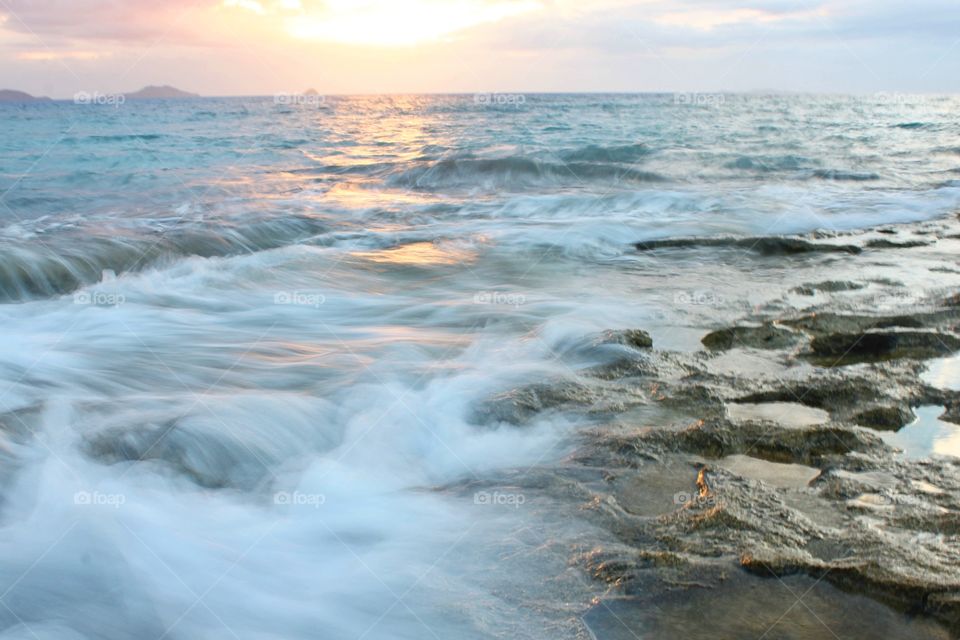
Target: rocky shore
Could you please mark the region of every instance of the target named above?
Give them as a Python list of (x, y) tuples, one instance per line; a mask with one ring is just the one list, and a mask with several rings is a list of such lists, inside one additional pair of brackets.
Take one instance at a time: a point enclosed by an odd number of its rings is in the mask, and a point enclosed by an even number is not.
[[(853, 233), (820, 234), (807, 237), (663, 241), (638, 245), (638, 252), (713, 252), (709, 258), (723, 262), (725, 252), (760, 254), (763, 259), (802, 260), (796, 270), (810, 281), (785, 289), (783, 299), (757, 307), (732, 326), (718, 326), (704, 335), (698, 351), (658, 350), (655, 339), (642, 330), (614, 331), (585, 340), (578, 350), (616, 353), (618, 357), (566, 379), (510, 390), (477, 408), (477, 422), (519, 428), (547, 412), (578, 412), (594, 421), (571, 457), (548, 473), (512, 478), (517, 487), (577, 503), (580, 515), (611, 533), (612, 539), (576, 545), (571, 562), (608, 588), (582, 620), (588, 637), (662, 639), (682, 637), (764, 638), (960, 638), (960, 458), (960, 445), (943, 452), (933, 441), (960, 442), (960, 366), (931, 381), (930, 365), (948, 366), (960, 346), (960, 308), (957, 284), (960, 222), (950, 219)], [(936, 438), (912, 436), (920, 413), (932, 416)]]

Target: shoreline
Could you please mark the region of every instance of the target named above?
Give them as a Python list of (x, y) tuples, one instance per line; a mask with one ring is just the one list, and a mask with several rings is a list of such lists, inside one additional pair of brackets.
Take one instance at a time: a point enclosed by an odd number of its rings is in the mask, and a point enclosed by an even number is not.
[[(873, 260), (910, 273), (960, 273), (942, 259), (960, 239), (960, 216), (841, 233), (723, 242), (673, 241), (638, 251), (727, 251), (760, 253), (759, 259), (796, 260), (813, 273), (823, 273), (823, 260), (830, 262), (830, 276), (783, 291), (792, 298), (810, 299), (806, 309), (762, 305), (736, 323), (706, 333), (700, 351), (660, 351), (645, 331), (611, 331), (596, 337), (584, 348), (620, 352), (613, 362), (581, 371), (578, 380), (536, 384), (498, 395), (480, 410), (481, 419), (517, 428), (548, 411), (573, 411), (590, 417), (596, 425), (583, 432), (578, 450), (553, 470), (557, 483), (536, 489), (577, 504), (578, 515), (610, 532), (618, 543), (599, 543), (571, 560), (606, 590), (583, 618), (585, 633), (594, 637), (626, 638), (641, 630), (662, 639), (704, 628), (688, 610), (691, 605), (727, 633), (755, 634), (768, 613), (774, 638), (779, 614), (796, 616), (805, 592), (821, 604), (807, 608), (813, 619), (835, 617), (833, 625), (853, 629), (922, 638), (957, 637), (960, 624), (960, 457), (903, 454), (892, 447), (890, 435), (911, 428), (920, 407), (947, 432), (954, 427), (960, 438), (960, 391), (927, 383), (926, 367), (960, 351), (960, 312), (956, 283), (920, 290), (908, 283), (873, 277), (862, 262)], [(863, 300), (872, 282), (883, 281), (883, 304), (870, 306)], [(737, 611), (760, 598), (767, 605), (749, 621)], [(573, 492), (561, 478), (582, 476)]]

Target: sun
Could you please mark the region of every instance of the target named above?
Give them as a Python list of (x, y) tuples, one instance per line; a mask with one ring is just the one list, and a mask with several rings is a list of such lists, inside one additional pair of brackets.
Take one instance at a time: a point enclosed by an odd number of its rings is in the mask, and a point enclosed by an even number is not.
[(542, 8), (541, 1), (531, 0), (328, 0), (321, 11), (304, 13), (287, 18), (287, 27), (290, 34), (296, 38), (356, 45), (395, 46), (406, 46), (438, 40), (473, 26), (494, 22)]

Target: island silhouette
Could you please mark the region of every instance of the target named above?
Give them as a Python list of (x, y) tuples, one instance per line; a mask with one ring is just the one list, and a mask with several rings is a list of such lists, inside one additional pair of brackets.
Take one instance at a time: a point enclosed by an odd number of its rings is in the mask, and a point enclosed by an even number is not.
[[(123, 95), (125, 99), (164, 99), (199, 98), (199, 94), (189, 92), (167, 85), (157, 86), (151, 85), (134, 92), (119, 95)], [(0, 89), (0, 103), (23, 103), (52, 102), (52, 98), (34, 96), (26, 92), (10, 89)]]

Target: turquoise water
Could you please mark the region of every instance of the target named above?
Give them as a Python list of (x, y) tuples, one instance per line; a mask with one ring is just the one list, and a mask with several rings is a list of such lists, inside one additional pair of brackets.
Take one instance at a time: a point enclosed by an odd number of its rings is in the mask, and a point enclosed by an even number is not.
[[(921, 219), (949, 211), (959, 199), (957, 98), (929, 98), (901, 105), (886, 99), (730, 96), (710, 108), (677, 104), (673, 96), (532, 96), (517, 107), (480, 105), (470, 96), (424, 97), (330, 98), (315, 106), (276, 105), (271, 98), (133, 102), (116, 107), (61, 103), (3, 107), (0, 165), (4, 251), (0, 296), (17, 300), (56, 293), (97, 281), (103, 268), (138, 271), (164, 258), (237, 254), (294, 245), (377, 249), (439, 238), (470, 244), (487, 239), (517, 255), (549, 249), (586, 258), (618, 256), (630, 242), (679, 234), (787, 232)], [(21, 239), (42, 237), (44, 245), (20, 246)]]
[(756, 234), (845, 229), (943, 216), (960, 205), (960, 99), (931, 97), (902, 103), (884, 98), (726, 96), (700, 107), (669, 96), (527, 96), (523, 104), (492, 106), (469, 96), (329, 98), (318, 105), (279, 105), (269, 98), (128, 102), (118, 107), (66, 104), (0, 106), (0, 408), (2, 420), (0, 579), (13, 586), (0, 611), (4, 637), (77, 638), (426, 638), (565, 638), (577, 613), (587, 609), (597, 586), (568, 579), (569, 541), (586, 529), (572, 506), (502, 488), (479, 493), (471, 489), (511, 469), (524, 474), (563, 458), (583, 418), (550, 414), (519, 430), (480, 417), (477, 406), (493, 394), (545, 378), (568, 378), (598, 358), (575, 348), (587, 335), (612, 328), (646, 327), (661, 346), (683, 343), (714, 321), (738, 316), (744, 309), (677, 305), (677, 294), (711, 282), (720, 300), (740, 287), (706, 261), (666, 261), (632, 251), (636, 241), (680, 235)]

